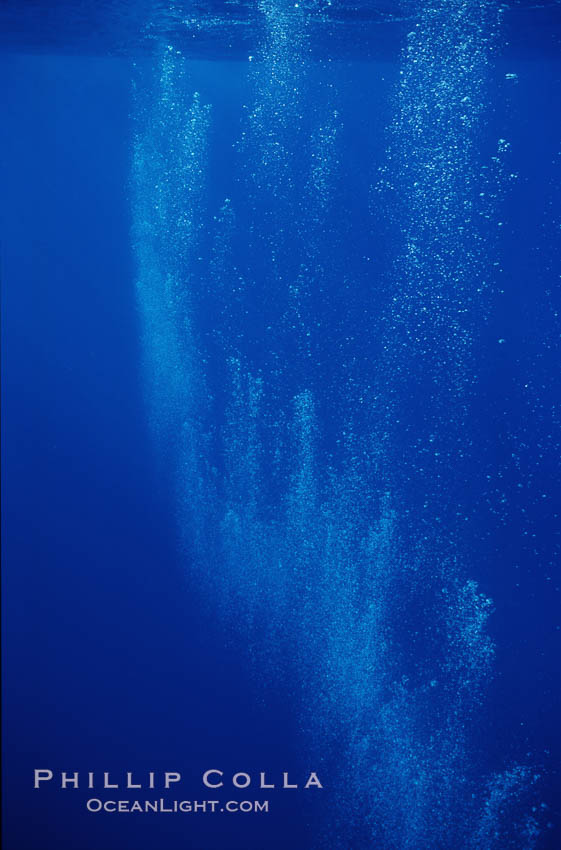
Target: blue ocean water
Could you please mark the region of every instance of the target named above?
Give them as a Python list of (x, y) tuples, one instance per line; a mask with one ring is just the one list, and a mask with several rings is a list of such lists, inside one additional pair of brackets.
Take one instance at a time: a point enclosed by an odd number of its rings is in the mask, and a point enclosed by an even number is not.
[[(1, 6), (2, 314), (4, 666), (4, 838), (7, 848), (298, 850), (522, 850), (560, 848), (559, 364), (561, 10), (558, 2), (500, 4), (489, 0), (145, 2), (5, 3)], [(206, 799), (199, 777), (209, 768), (304, 781), (312, 769), (322, 778), (323, 790), (228, 791), (234, 799), (271, 799), (268, 815), (94, 814), (86, 810), (88, 789), (32, 788), (34, 768), (74, 772), (181, 771), (186, 799)]]

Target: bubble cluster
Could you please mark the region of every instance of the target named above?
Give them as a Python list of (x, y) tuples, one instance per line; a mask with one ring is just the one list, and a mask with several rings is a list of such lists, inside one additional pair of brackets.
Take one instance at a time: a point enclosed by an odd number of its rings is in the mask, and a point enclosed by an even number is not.
[[(484, 111), (486, 74), (495, 31), (493, 4), (479, 0), (419, 0), (402, 58), (386, 161), (369, 207), (377, 215), (394, 217), (399, 237), (389, 282), (364, 271), (369, 287), (362, 292), (344, 217), (336, 215), (344, 163), (345, 114), (326, 67), (312, 64), (304, 11), (281, 0), (261, 0), (263, 42), (251, 55), (235, 159), (236, 175), (213, 210), (207, 201), (209, 110), (189, 89), (184, 59), (171, 48), (163, 50), (157, 78), (138, 95), (133, 176), (134, 236), (150, 410), (163, 451), (173, 467), (180, 529), (191, 584), (204, 589), (210, 614), (243, 642), (260, 686), (282, 688), (296, 710), (306, 751), (329, 772), (338, 791), (316, 840), (317, 847), (445, 848), (530, 847), (539, 832), (539, 816), (518, 814), (531, 784), (526, 767), (509, 768), (490, 781), (483, 775), (472, 739), (494, 659), (494, 647), (486, 626), (493, 604), (469, 573), (461, 530), (470, 516), (461, 489), (470, 464), (469, 408), (476, 374), (471, 351), (490, 259), (484, 224), (494, 212), (488, 189), (492, 181), (479, 154), (478, 135)], [(501, 824), (510, 806), (525, 822), (517, 832)], [(507, 155), (506, 141), (499, 141), (497, 155)]]

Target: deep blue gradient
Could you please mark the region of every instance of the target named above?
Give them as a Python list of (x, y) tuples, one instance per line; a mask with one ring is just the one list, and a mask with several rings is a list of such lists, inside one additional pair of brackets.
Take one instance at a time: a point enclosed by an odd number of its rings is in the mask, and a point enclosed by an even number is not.
[[(186, 75), (172, 85), (182, 111), (173, 126), (157, 82), (165, 56), (160, 35), (153, 53), (134, 46), (108, 57), (98, 41), (44, 53), (22, 18), (0, 59), (2, 87), (1, 171), (3, 588), (4, 596), (4, 837), (7, 850), (141, 850), (394, 849), (437, 850), (561, 848), (560, 614), (559, 374), (561, 123), (560, 13), (552, 6), (542, 12), (507, 13), (486, 73), (486, 102), (474, 135), (472, 191), (492, 194), (492, 212), (462, 233), (467, 254), (477, 244), (486, 284), (482, 307), (467, 294), (465, 399), (451, 389), (464, 348), (447, 357), (432, 326), (426, 362), (420, 352), (429, 335), (402, 357), (398, 342), (420, 327), (391, 305), (409, 271), (402, 235), (421, 242), (402, 161), (412, 137), (396, 121), (403, 42), (412, 24), (389, 24), (383, 56), (344, 44), (331, 64), (319, 29), (305, 58), (295, 122), (275, 125), (258, 64), (268, 59), (257, 31), (253, 72), (243, 37), (231, 62), (207, 45), (198, 59), (177, 60)], [(495, 644), (493, 662), (461, 723), (468, 743), (453, 770), (478, 785), (519, 766), (524, 781), (496, 798), (513, 828), (500, 825), (501, 839), (468, 830), (468, 804), (451, 832), (411, 824), (392, 839), (368, 820), (379, 781), (348, 727), (335, 721), (357, 709), (356, 737), (362, 738), (370, 716), (352, 687), (330, 690), (349, 711), (318, 701), (308, 716), (306, 682), (322, 672), (323, 620), (314, 595), (293, 615), (274, 577), (263, 528), (293, 566), (296, 589), (319, 580), (322, 522), (344, 504), (349, 539), (370, 523), (383, 530), (385, 494), (391, 490), (396, 552), (387, 557), (388, 597), (382, 596), (380, 633), (391, 642), (371, 716), (392, 710), (405, 729), (419, 719), (396, 709), (402, 694), (439, 690), (431, 671), (440, 664), (443, 690), (470, 692), (469, 654), (452, 674), (438, 655), (446, 617), (438, 581), (456, 588), (456, 573), (410, 566), (445, 555), (460, 562), (457, 582), (473, 580), (494, 609), (483, 631)], [(185, 778), (182, 799), (212, 799), (199, 783), (203, 769), (321, 772), (325, 794), (274, 791), (269, 815), (93, 815), (85, 811), (86, 790), (32, 789), (33, 768), (61, 771), (179, 770)], [(188, 313), (192, 326), (175, 348), (170, 331), (154, 377), (140, 293), (147, 260), (138, 247), (139, 194), (154, 198), (153, 171), (138, 166), (138, 148), (167, 160), (196, 93), (212, 111), (203, 162), (204, 202), (195, 197), (196, 249), (186, 250), (177, 220), (153, 238), (159, 265), (172, 268), (190, 302), (178, 309), (178, 327)], [(232, 360), (239, 356), (240, 383), (263, 380), (263, 407), (256, 418), (232, 393)], [(256, 533), (236, 560), (238, 537), (223, 527), (256, 493), (260, 508), (244, 517)], [(307, 187), (308, 140), (318, 133), (317, 114), (325, 131), (317, 144), (326, 165), (317, 195)], [(424, 812), (410, 785), (407, 758), (394, 811)], [(182, 453), (187, 428), (199, 434), (197, 480)], [(255, 473), (248, 430), (257, 417), (264, 472)], [(267, 587), (250, 599), (255, 550), (262, 556)], [(267, 122), (287, 148), (266, 166)], [(305, 265), (315, 283), (294, 305), (293, 288)], [(348, 503), (330, 496), (332, 479), (358, 488)], [(303, 660), (294, 649), (305, 617), (312, 623)], [(301, 432), (314, 417), (318, 431), (313, 457)], [(353, 562), (349, 569), (366, 599), (370, 581)], [(430, 717), (414, 740), (429, 753)], [(426, 702), (439, 726), (447, 699)], [(173, 173), (166, 202), (183, 204)], [(534, 816), (535, 841), (516, 826)], [(424, 451), (436, 434), (443, 462)], [(320, 507), (312, 518), (305, 513), (317, 489)], [(348, 454), (369, 455), (348, 473)], [(246, 118), (260, 98), (263, 110), (252, 125)], [(346, 646), (348, 628), (334, 638), (336, 650)], [(298, 549), (295, 516), (306, 531)], [(509, 142), (496, 164), (498, 139)], [(331, 610), (331, 625), (348, 621)], [(462, 294), (472, 282), (463, 268)], [(413, 77), (404, 97), (416, 96)], [(454, 210), (447, 225), (457, 232)], [(238, 562), (240, 578), (227, 573)]]

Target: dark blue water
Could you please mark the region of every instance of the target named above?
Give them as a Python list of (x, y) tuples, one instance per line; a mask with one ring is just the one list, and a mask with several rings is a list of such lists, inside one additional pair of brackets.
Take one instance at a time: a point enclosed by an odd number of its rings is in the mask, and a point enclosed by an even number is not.
[[(4, 653), (4, 841), (8, 849), (263, 850), (278, 848), (361, 850), (547, 850), (561, 847), (560, 794), (559, 369), (561, 11), (558, 3), (431, 2), (293, 2), (225, 3), (2, 4), (1, 202)], [(269, 800), (269, 813), (92, 813), (85, 806), (92, 799)], [(119, 777), (178, 770), (184, 781), (172, 790), (87, 790), (87, 771)], [(210, 768), (253, 775), (249, 789), (205, 790), (200, 776)], [(259, 790), (259, 772), (280, 785), (283, 771), (300, 784), (316, 770), (324, 789)], [(60, 789), (60, 771), (80, 772), (80, 788)], [(50, 769), (54, 780), (33, 789), (35, 769)]]

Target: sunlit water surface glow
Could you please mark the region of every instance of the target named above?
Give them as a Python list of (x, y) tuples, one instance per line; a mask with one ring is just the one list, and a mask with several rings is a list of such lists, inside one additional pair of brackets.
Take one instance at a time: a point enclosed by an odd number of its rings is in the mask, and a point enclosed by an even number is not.
[[(140, 51), (157, 53), (162, 42), (169, 40), (191, 56), (211, 58), (245, 58), (255, 50), (257, 41), (267, 36), (272, 21), (266, 10), (277, 9), (276, 26), (280, 25), (279, 12), (287, 20), (299, 21), (305, 25), (315, 55), (347, 58), (394, 56), (395, 32), (402, 33), (401, 23), (407, 26), (418, 18), (421, 8), (417, 0), (301, 0), (284, 4), (281, 11), (276, 3), (265, 4), (257, 0), (97, 0), (59, 0), (52, 4), (39, 0), (4, 0), (0, 7), (0, 45), (17, 50), (21, 48), (87, 54), (136, 55)], [(543, 37), (558, 11), (560, 0), (506, 0), (501, 5), (515, 13), (512, 19), (519, 22), (525, 37), (517, 40), (522, 49), (543, 51), (546, 46), (553, 51), (559, 50), (559, 35), (552, 40)], [(441, 3), (433, 3), (433, 7), (439, 15), (448, 14)], [(531, 12), (537, 9), (541, 12), (539, 29), (535, 30), (535, 17)]]

